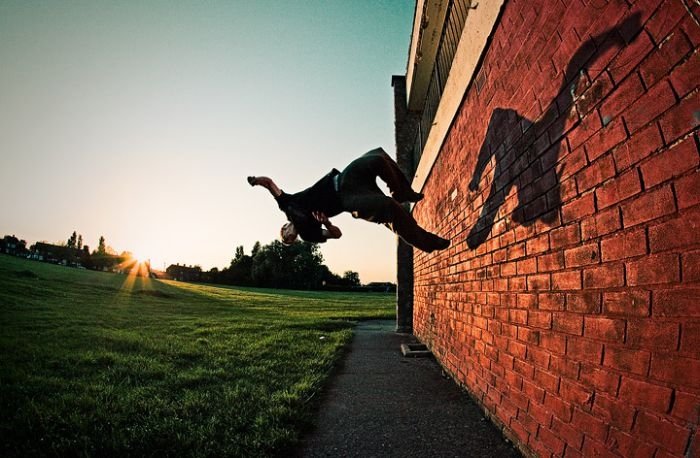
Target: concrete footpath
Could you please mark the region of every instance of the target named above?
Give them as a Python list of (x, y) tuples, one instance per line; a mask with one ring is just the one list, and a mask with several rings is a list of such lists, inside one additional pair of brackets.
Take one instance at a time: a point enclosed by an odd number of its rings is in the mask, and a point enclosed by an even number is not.
[(405, 358), (400, 351), (401, 343), (414, 343), (413, 337), (394, 333), (394, 321), (369, 321), (358, 325), (349, 351), (322, 397), (315, 429), (305, 439), (299, 456), (309, 457), (520, 457), (519, 453), (483, 415), (473, 401), (453, 381), (442, 376), (442, 370), (432, 358)]

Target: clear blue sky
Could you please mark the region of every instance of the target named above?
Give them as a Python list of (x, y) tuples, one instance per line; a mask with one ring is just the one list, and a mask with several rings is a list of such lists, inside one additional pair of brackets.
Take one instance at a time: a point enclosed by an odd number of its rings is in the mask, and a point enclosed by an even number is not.
[[(379, 145), (394, 155), (392, 74), (404, 74), (415, 4), (413, 0), (291, 1), (68, 1), (25, 2), (1, 0), (0, 15), (0, 234), (13, 233), (31, 242), (66, 240), (74, 229), (83, 234), (87, 244), (94, 248), (101, 234), (117, 251), (128, 250), (152, 259), (155, 268), (175, 262), (201, 265), (204, 269), (227, 266), (238, 244), (249, 252), (255, 240), (265, 244), (277, 238), (284, 217), (266, 190), (247, 186), (246, 175), (269, 175), (287, 192), (295, 192), (310, 185), (333, 167), (341, 169), (357, 156)], [(343, 215), (332, 220), (345, 232), (343, 238), (322, 245), (323, 255), (332, 271), (358, 270), (363, 282), (395, 279), (395, 237), (385, 228)]]

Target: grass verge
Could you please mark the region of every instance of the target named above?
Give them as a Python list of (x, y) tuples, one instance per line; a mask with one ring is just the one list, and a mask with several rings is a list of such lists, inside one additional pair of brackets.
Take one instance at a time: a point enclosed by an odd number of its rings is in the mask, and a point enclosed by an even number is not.
[(394, 296), (383, 294), (356, 294), (262, 290), (167, 282), (53, 266), (0, 255), (0, 412), (0, 453), (4, 456), (53, 455), (277, 456), (295, 448), (302, 431), (309, 426), (313, 412), (308, 401), (319, 390), (351, 335), (354, 320), (393, 317)]

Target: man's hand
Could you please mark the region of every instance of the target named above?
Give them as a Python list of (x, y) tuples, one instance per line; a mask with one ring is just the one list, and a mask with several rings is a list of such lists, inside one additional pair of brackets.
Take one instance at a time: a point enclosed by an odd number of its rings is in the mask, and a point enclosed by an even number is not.
[(326, 229), (323, 230), (324, 237), (331, 238), (336, 239), (341, 237), (342, 233), (340, 229), (332, 224), (329, 219), (324, 212), (316, 211), (312, 213), (313, 217), (319, 222), (324, 225)]
[(262, 176), (258, 177), (250, 176), (246, 178), (248, 182), (251, 186), (260, 186), (264, 187), (275, 197), (281, 196), (282, 192), (271, 178)]
[(323, 224), (325, 224), (329, 222), (329, 220), (325, 213), (318, 211), (314, 211), (316, 212), (312, 212), (313, 217), (319, 222)]

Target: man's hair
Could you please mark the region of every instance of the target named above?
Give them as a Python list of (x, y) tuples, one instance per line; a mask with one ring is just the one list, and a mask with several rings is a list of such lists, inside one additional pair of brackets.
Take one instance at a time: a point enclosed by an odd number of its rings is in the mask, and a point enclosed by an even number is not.
[(288, 246), (294, 243), (297, 239), (298, 234), (296, 229), (292, 222), (286, 222), (281, 228), (280, 233), (280, 237), (283, 244)]

